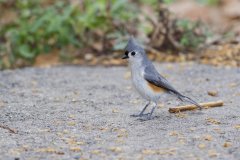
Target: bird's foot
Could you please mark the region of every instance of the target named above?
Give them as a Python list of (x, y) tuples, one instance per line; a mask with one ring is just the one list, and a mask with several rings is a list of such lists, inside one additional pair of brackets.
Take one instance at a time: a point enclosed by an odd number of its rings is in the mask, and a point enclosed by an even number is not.
[(143, 114), (139, 113), (141, 114), (135, 114), (129, 115), (132, 117), (144, 117), (149, 115), (149, 113)]
[(129, 116), (134, 117), (138, 117), (138, 120), (143, 121), (145, 121), (150, 120), (154, 118), (154, 115), (153, 117), (151, 113), (147, 113), (145, 114), (134, 114)]
[(149, 114), (147, 116), (143, 116), (138, 118), (138, 120), (142, 121), (146, 121), (154, 119), (154, 116), (153, 116)]

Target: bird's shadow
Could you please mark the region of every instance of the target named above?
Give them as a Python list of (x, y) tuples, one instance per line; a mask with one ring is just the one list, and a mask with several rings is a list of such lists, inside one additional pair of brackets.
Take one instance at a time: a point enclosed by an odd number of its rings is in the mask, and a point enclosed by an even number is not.
[[(150, 119), (147, 115), (147, 113), (145, 116), (139, 117), (135, 120), (138, 121), (143, 122), (147, 121), (160, 120), (171, 120), (169, 119), (177, 117), (174, 115), (177, 113), (168, 113), (168, 114), (161, 112), (161, 113), (150, 117)], [(204, 114), (203, 110), (195, 110), (193, 111), (184, 112), (189, 116), (194, 115), (192, 116), (204, 115)]]

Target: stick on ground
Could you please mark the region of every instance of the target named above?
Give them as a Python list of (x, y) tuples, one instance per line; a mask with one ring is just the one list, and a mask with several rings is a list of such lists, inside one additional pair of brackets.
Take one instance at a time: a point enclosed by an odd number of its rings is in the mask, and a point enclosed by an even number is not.
[[(180, 106), (169, 108), (169, 112), (172, 113), (176, 113), (184, 111), (193, 110), (198, 108), (197, 106), (193, 105), (186, 105), (184, 106)], [(218, 107), (223, 106), (224, 102), (222, 101), (216, 101), (214, 102), (210, 102), (200, 103), (200, 105), (204, 107), (206, 109), (212, 107)]]

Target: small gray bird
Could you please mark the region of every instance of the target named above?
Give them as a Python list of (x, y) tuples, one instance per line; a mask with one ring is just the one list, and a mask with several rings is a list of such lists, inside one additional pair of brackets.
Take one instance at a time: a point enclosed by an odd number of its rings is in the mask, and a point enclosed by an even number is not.
[[(140, 113), (138, 114), (130, 115), (134, 117), (139, 117), (143, 120), (148, 120), (152, 118), (152, 115), (157, 105), (157, 103), (160, 98), (161, 93), (164, 92), (175, 95), (176, 96), (182, 101), (187, 101), (195, 105), (200, 109), (203, 107), (190, 98), (182, 94), (172, 87), (168, 81), (162, 76), (158, 73), (154, 66), (148, 58), (143, 48), (135, 41), (133, 37), (132, 36), (129, 40), (125, 49), (125, 53), (124, 57), (121, 58), (124, 59), (128, 59), (131, 70), (131, 78), (134, 86), (141, 96), (148, 101), (147, 103)], [(151, 102), (155, 103), (150, 113), (144, 114), (145, 111)]]

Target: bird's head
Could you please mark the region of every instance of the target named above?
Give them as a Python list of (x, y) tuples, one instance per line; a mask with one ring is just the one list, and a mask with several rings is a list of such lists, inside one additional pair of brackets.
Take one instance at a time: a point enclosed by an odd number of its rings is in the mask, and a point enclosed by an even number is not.
[(124, 59), (128, 59), (130, 63), (134, 63), (141, 62), (145, 57), (146, 59), (146, 54), (143, 48), (135, 41), (133, 37), (131, 37), (128, 41), (127, 45), (124, 50), (125, 50), (125, 55), (121, 58)]

